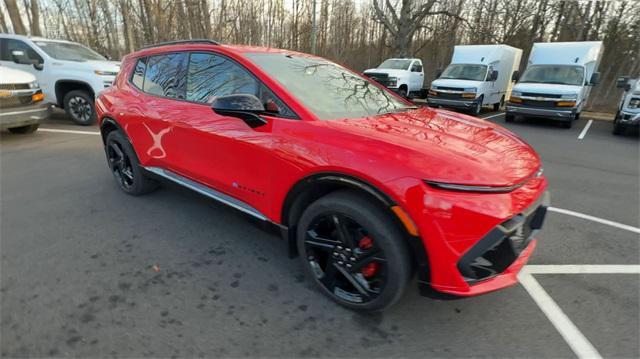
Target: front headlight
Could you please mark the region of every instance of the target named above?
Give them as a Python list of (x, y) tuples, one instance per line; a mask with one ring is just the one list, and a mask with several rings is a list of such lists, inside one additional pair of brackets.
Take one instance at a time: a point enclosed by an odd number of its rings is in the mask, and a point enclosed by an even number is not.
[(633, 98), (629, 101), (628, 108), (631, 109), (635, 109), (640, 108), (640, 98)]
[(519, 183), (511, 186), (491, 186), (471, 185), (467, 185), (448, 183), (426, 180), (424, 180), (425, 183), (432, 187), (446, 190), (468, 192), (495, 193), (501, 193), (510, 192), (522, 186), (532, 179), (541, 177), (545, 171), (541, 166), (537, 171), (530, 176)]
[(577, 94), (566, 94), (561, 96), (561, 99), (566, 100), (577, 100)]
[(477, 92), (477, 88), (465, 88), (464, 91), (466, 93), (475, 93)]
[(98, 75), (105, 76), (115, 76), (119, 73), (117, 72), (109, 71), (105, 71), (95, 70), (94, 73)]
[(34, 82), (29, 83), (29, 89), (36, 89), (40, 87), (37, 81), (32, 81)]
[(388, 85), (391, 86), (395, 86), (397, 83), (398, 78), (396, 77), (389, 77), (388, 80)]

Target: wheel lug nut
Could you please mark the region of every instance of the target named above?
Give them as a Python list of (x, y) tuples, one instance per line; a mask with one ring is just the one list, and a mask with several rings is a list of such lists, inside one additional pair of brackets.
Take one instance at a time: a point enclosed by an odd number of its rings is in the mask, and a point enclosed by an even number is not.
[(341, 265), (345, 264), (341, 261), (338, 261), (339, 266), (340, 265)]
[(341, 246), (337, 246), (338, 251), (339, 250), (343, 250), (343, 247)]
[(347, 248), (346, 251), (350, 253), (352, 250), (349, 248)]
[(353, 261), (351, 262), (356, 261), (356, 258), (354, 257), (350, 257), (350, 261)]
[(346, 264), (347, 269), (348, 268), (351, 268), (353, 266), (350, 264)]
[(336, 257), (339, 255), (338, 252), (333, 252), (333, 256), (337, 256)]

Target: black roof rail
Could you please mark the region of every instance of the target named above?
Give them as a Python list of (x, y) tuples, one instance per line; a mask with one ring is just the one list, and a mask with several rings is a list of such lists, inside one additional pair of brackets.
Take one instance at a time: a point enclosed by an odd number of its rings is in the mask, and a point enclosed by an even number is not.
[(137, 49), (137, 51), (145, 49), (157, 47), (170, 45), (185, 44), (201, 44), (220, 45), (220, 43), (216, 41), (207, 39), (192, 39), (188, 40), (180, 40), (163, 42), (149, 45), (146, 45)]

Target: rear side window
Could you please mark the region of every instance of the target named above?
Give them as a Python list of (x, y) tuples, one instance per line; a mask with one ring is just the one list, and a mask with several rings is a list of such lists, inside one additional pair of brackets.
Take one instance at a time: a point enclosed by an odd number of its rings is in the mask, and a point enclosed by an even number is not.
[(143, 89), (144, 77), (146, 68), (147, 58), (142, 58), (137, 61), (136, 65), (132, 74), (131, 81), (133, 84), (135, 86), (139, 89)]
[(215, 97), (241, 93), (259, 96), (259, 82), (243, 68), (231, 61), (221, 56), (205, 53), (192, 53), (190, 61), (187, 89), (187, 100), (196, 102), (211, 103)]
[(188, 57), (188, 53), (172, 53), (149, 57), (146, 66), (146, 70), (144, 78), (143, 89), (146, 93), (178, 99), (186, 99), (186, 77)]

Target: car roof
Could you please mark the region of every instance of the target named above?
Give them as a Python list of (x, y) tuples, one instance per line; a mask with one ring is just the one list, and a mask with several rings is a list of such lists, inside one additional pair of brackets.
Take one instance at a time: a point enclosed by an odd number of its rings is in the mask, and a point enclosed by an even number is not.
[(42, 37), (37, 37), (39, 36), (34, 37), (30, 36), (14, 34), (4, 33), (0, 33), (0, 37), (7, 38), (24, 40), (39, 41), (61, 42), (62, 43), (75, 43), (71, 41), (57, 39), (53, 39)]

